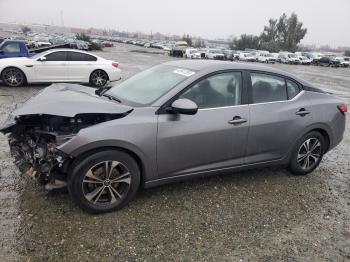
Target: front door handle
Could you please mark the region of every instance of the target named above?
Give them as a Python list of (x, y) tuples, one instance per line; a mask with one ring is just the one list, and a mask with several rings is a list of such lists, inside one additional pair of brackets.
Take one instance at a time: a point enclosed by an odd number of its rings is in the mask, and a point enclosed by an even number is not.
[(300, 110), (296, 112), (296, 115), (303, 116), (304, 116), (311, 113), (311, 112), (305, 109), (306, 108), (301, 108)]
[(248, 121), (247, 120), (247, 119), (239, 117), (241, 116), (236, 116), (234, 117), (233, 118), (233, 119), (228, 121), (229, 124), (231, 124), (235, 125), (242, 124)]

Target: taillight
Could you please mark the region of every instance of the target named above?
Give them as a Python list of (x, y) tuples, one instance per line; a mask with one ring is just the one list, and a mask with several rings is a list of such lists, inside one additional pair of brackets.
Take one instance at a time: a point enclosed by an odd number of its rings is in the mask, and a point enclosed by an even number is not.
[(113, 67), (118, 68), (119, 64), (120, 63), (114, 62), (112, 64)]
[(344, 114), (348, 111), (347, 105), (346, 104), (342, 104), (337, 106), (340, 112)]

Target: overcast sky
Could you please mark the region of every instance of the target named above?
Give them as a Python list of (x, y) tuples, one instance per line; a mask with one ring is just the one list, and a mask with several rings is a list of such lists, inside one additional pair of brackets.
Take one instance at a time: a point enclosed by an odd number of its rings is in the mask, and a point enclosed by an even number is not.
[(107, 28), (130, 31), (157, 32), (183, 35), (184, 33), (207, 38), (225, 38), (231, 35), (238, 36), (243, 33), (254, 34), (260, 34), (270, 17), (277, 18), (285, 11), (289, 16), (294, 10), (307, 28), (308, 32), (302, 43), (307, 44), (328, 44), (332, 46), (350, 46), (350, 0), (261, 0), (218, 0), (212, 1), (168, 0), (149, 0), (145, 1), (139, 0), (0, 0), (0, 22), (39, 23), (61, 25), (61, 11), (63, 15), (64, 25), (68, 26), (89, 28), (87, 27)]

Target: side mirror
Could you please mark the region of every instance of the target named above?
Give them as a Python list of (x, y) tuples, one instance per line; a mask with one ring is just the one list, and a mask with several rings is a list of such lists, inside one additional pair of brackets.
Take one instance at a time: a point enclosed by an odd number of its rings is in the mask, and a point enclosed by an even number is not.
[(4, 51), (0, 50), (0, 54), (3, 55), (4, 53)]
[(38, 57), (38, 61), (44, 62), (45, 60), (46, 62), (46, 57), (44, 56), (39, 58)]
[(193, 115), (197, 113), (198, 109), (198, 108), (197, 104), (192, 101), (188, 99), (178, 99), (173, 102), (171, 106), (171, 110), (173, 113), (182, 114)]

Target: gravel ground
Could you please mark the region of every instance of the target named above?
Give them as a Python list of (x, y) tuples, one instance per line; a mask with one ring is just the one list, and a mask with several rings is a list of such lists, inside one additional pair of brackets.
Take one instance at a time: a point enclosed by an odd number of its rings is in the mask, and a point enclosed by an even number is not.
[[(320, 167), (307, 177), (294, 177), (285, 169), (269, 168), (193, 180), (140, 191), (134, 200), (125, 208), (118, 212), (95, 216), (83, 212), (70, 201), (67, 191), (47, 193), (28, 178), (22, 177), (12, 163), (5, 135), (0, 135), (0, 261), (270, 261), (350, 261), (350, 132), (348, 124), (343, 142), (335, 149), (326, 155)], [(284, 65), (277, 64), (272, 66), (289, 71), (341, 96), (350, 104), (350, 69)], [(143, 48), (120, 44), (97, 54), (120, 61), (124, 79), (155, 64), (173, 59), (163, 55), (144, 52)], [(0, 86), (0, 121), (4, 120), (10, 111), (43, 88), (44, 84), (10, 89)]]

